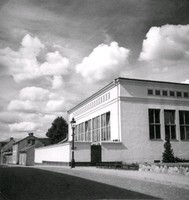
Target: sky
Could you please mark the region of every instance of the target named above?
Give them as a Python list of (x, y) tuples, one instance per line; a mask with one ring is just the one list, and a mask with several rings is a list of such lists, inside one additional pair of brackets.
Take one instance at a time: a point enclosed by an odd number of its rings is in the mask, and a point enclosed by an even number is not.
[(0, 141), (5, 140), (10, 137), (19, 138), (26, 137), (29, 132), (33, 132), (38, 137), (45, 137), (47, 131), (54, 119), (58, 116), (62, 116), (67, 120), (67, 111), (118, 77), (189, 83), (189, 0), (100, 0), (96, 1), (90, 0), (0, 0), (0, 7), (0, 124)]

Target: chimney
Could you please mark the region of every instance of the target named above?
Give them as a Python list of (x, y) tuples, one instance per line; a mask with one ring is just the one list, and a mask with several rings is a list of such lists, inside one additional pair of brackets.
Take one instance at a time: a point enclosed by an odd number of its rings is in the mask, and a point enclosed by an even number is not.
[(35, 135), (32, 133), (27, 134), (30, 136), (31, 136)]

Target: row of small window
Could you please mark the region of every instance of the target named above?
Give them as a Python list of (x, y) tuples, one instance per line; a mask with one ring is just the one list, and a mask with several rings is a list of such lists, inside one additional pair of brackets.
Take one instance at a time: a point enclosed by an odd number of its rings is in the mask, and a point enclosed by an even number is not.
[(110, 136), (110, 112), (108, 112), (94, 118), (84, 122), (77, 125), (76, 124), (75, 135), (75, 141), (83, 141), (96, 142), (105, 141), (109, 141), (111, 137)]
[[(160, 113), (160, 109), (149, 109), (149, 127), (150, 139), (161, 139), (161, 128)], [(175, 118), (175, 110), (164, 110), (164, 116), (165, 134), (165, 138), (167, 137), (171, 140), (175, 140), (177, 139)], [(189, 111), (179, 111), (179, 119), (180, 135), (180, 139), (183, 140), (189, 140)]]
[(99, 105), (104, 102), (110, 99), (110, 92), (107, 93), (93, 101), (80, 109), (81, 110), (76, 111), (75, 115), (78, 115), (89, 110), (89, 109), (93, 108), (98, 105)]
[(181, 97), (187, 98), (189, 97), (189, 93), (188, 92), (176, 91), (161, 90), (157, 89), (153, 90), (154, 89), (148, 89), (148, 95), (162, 96), (177, 97), (183, 98)]

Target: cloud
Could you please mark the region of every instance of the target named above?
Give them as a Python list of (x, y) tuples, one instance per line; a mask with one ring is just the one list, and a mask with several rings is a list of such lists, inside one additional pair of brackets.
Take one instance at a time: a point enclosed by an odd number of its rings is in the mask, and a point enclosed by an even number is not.
[(27, 112), (36, 112), (37, 108), (35, 104), (30, 101), (13, 100), (12, 100), (9, 104), (8, 106), (8, 110), (10, 111), (14, 111)]
[(9, 124), (9, 127), (11, 132), (16, 132), (14, 131), (19, 132), (31, 132), (36, 131), (39, 127), (40, 126), (33, 122), (22, 122), (20, 123)]
[(40, 51), (44, 48), (44, 44), (42, 44), (40, 40), (36, 37), (31, 37), (28, 33), (23, 39), (21, 43), (22, 47), (20, 49), (20, 53), (24, 56), (22, 57), (29, 58), (34, 58), (34, 59), (39, 55)]
[(40, 54), (45, 47), (45, 46), (37, 37), (33, 37), (28, 34), (27, 33), (22, 40), (20, 49), (17, 50), (19, 51), (15, 51), (8, 47), (4, 49), (0, 49), (0, 64), (9, 68), (9, 74), (13, 76), (16, 82), (20, 82), (25, 80), (32, 79), (44, 76), (62, 75), (66, 75), (69, 73), (69, 69), (70, 63), (68, 58), (62, 56), (59, 51), (51, 52), (47, 52), (45, 57), (46, 61), (42, 63), (39, 62), (39, 60)]
[(24, 89), (20, 90), (20, 92), (19, 96), (20, 100), (25, 100), (36, 101), (40, 101), (47, 100), (49, 95), (49, 90), (38, 87), (25, 87), (27, 88), (22, 88)]
[(63, 88), (64, 84), (64, 83), (63, 79), (61, 75), (57, 75), (59, 76), (54, 76), (52, 80), (52, 89), (59, 89)]
[(177, 61), (188, 60), (189, 58), (189, 25), (163, 25), (165, 26), (157, 27), (151, 27), (147, 34), (146, 33), (146, 38), (143, 42), (142, 51), (140, 54), (139, 59), (141, 61)]
[(76, 66), (76, 72), (80, 74), (86, 79), (90, 82), (103, 80), (112, 78), (118, 76), (128, 63), (129, 50), (123, 47), (119, 47), (118, 43), (113, 41), (110, 45), (102, 44), (93, 49), (92, 53), (87, 57), (84, 58), (82, 62)]
[(58, 112), (65, 111), (66, 107), (65, 109), (65, 103), (64, 99), (60, 99), (62, 100), (51, 100), (47, 102), (45, 110), (48, 112)]
[(62, 57), (58, 51), (54, 51), (56, 52), (47, 53), (46, 56), (46, 60), (48, 61), (44, 63), (40, 66), (40, 70), (41, 74), (46, 75), (64, 75), (68, 74), (69, 67), (69, 63), (70, 64), (68, 59), (64, 57)]
[(0, 112), (0, 122), (5, 123), (3, 124), (14, 123), (22, 120), (20, 116), (19, 117), (17, 113), (16, 113), (4, 111), (5, 112)]

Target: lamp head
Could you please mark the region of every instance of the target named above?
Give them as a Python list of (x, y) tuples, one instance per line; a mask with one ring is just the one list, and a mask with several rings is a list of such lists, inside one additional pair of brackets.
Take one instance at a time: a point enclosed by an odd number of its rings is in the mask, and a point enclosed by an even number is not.
[(72, 129), (74, 129), (76, 125), (76, 121), (75, 121), (74, 117), (73, 117), (71, 122), (70, 122)]

